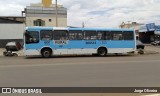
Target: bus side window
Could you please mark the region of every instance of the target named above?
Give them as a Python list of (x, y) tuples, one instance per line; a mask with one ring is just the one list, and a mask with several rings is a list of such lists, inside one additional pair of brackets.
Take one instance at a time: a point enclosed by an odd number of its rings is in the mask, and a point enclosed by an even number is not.
[(68, 40), (68, 31), (66, 30), (55, 30), (53, 33), (54, 40)]
[(41, 40), (52, 40), (53, 38), (53, 34), (52, 30), (42, 30), (40, 33)]
[(96, 31), (93, 31), (87, 30), (85, 31), (84, 32), (84, 39), (87, 40), (97, 40), (97, 35), (98, 35)]
[(80, 30), (70, 30), (69, 33), (69, 40), (82, 40), (83, 38), (83, 32)]
[(111, 32), (107, 31), (105, 33), (105, 40), (111, 40)]
[(133, 31), (124, 31), (123, 34), (124, 40), (134, 40), (134, 35)]
[(98, 34), (97, 39), (100, 40), (110, 40), (110, 32), (108, 31), (98, 31)]
[(115, 31), (111, 32), (111, 40), (123, 40), (123, 32), (118, 31)]

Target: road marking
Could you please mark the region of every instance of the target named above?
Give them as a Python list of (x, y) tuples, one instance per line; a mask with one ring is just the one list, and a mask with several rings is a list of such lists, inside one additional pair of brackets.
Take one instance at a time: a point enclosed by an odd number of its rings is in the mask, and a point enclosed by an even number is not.
[(160, 94), (153, 94), (151, 95), (140, 95), (143, 96), (160, 96)]
[(156, 62), (160, 62), (160, 60), (149, 60), (137, 61), (133, 60), (135, 61), (113, 61), (105, 62), (107, 61), (103, 62), (75, 62), (67, 63), (69, 62), (65, 63), (61, 63), (51, 64), (52, 63), (48, 64), (34, 64), (20, 65), (0, 65), (0, 68), (6, 68), (21, 67), (35, 67), (50, 66), (55, 66), (70, 65), (84, 65), (93, 64), (91, 65), (96, 64), (107, 64), (118, 63), (116, 64), (125, 63), (141, 63), (148, 62), (146, 63), (151, 62), (151, 63)]

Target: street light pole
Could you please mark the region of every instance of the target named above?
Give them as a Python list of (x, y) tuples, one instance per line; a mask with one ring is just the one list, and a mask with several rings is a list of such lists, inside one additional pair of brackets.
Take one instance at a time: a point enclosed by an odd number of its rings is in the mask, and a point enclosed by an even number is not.
[(56, 27), (58, 27), (58, 9), (57, 0), (55, 0), (56, 6)]
[(86, 27), (85, 26), (85, 23), (94, 18), (90, 18), (86, 20), (86, 22), (83, 21), (82, 24), (82, 28)]
[(82, 28), (86, 27), (85, 26), (83, 21), (82, 24)]

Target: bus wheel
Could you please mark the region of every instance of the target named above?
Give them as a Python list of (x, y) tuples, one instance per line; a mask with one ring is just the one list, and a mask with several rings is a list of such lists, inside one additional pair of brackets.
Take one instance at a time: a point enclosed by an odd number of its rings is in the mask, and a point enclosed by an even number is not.
[(41, 53), (42, 55), (42, 57), (47, 58), (51, 57), (52, 52), (51, 51), (50, 49), (43, 49)]
[(98, 51), (98, 55), (100, 56), (104, 56), (108, 53), (107, 52), (106, 48), (99, 48)]

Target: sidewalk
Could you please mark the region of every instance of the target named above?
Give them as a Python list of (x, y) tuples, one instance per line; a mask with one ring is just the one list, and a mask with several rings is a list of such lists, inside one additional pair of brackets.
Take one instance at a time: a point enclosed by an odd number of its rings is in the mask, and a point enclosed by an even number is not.
[(3, 56), (3, 52), (6, 50), (2, 48), (0, 48), (0, 56)]
[[(17, 51), (18, 56), (24, 56), (23, 51), (23, 49), (19, 51)], [(6, 51), (4, 48), (0, 48), (0, 56), (3, 56), (3, 52)]]
[(145, 52), (152, 54), (156, 53), (160, 53), (160, 46), (155, 46), (149, 45), (151, 46), (145, 46)]

